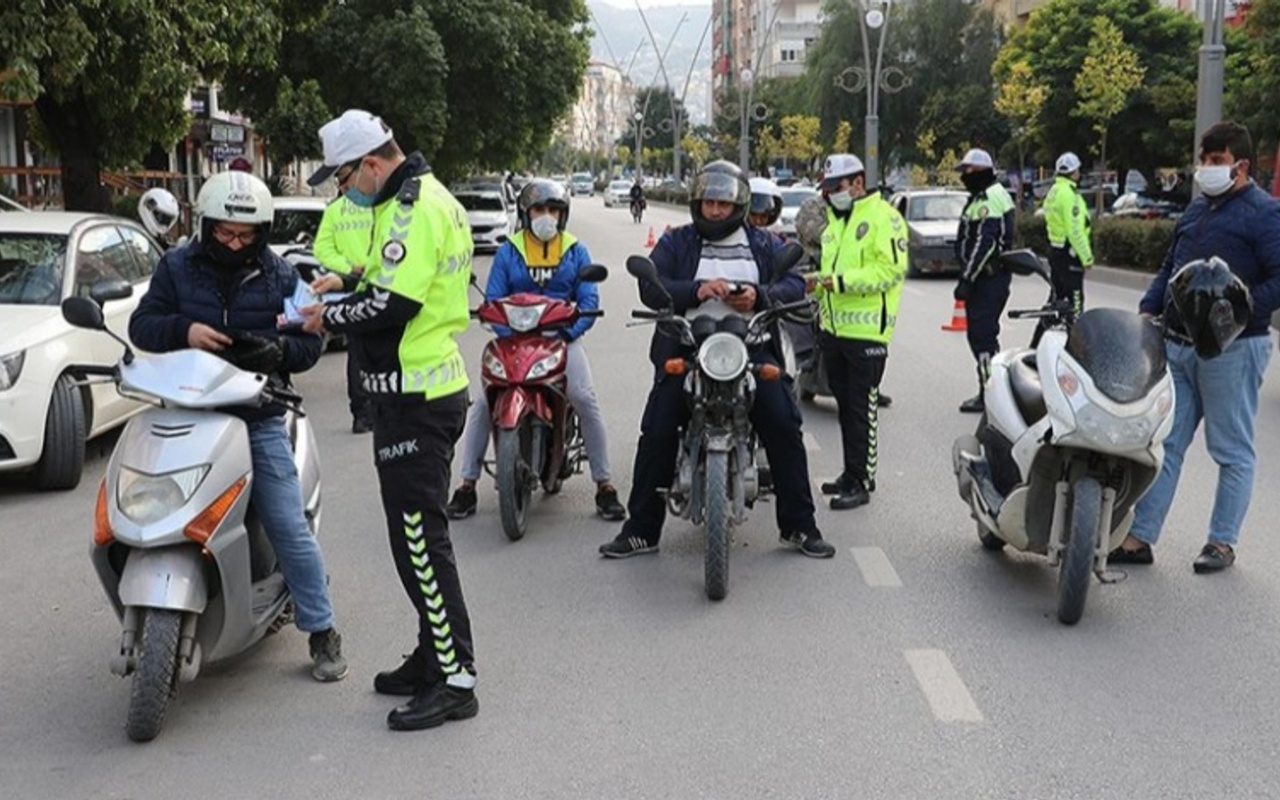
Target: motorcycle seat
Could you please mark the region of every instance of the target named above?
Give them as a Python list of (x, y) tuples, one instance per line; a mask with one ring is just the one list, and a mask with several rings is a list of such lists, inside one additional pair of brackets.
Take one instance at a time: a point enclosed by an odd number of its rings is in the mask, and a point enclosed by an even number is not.
[(1035, 354), (1030, 354), (1014, 362), (1009, 372), (1011, 388), (1014, 396), (1015, 403), (1029, 426), (1044, 417), (1047, 413), (1040, 376), (1037, 370)]

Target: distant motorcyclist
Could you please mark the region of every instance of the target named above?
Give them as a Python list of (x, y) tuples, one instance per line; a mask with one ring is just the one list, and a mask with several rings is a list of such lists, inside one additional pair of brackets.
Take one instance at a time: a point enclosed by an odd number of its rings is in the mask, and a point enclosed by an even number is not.
[[(197, 239), (168, 251), (159, 263), (147, 291), (130, 319), (129, 336), (140, 349), (157, 353), (192, 348), (213, 352), (244, 370), (262, 373), (287, 384), (291, 374), (312, 368), (321, 354), (321, 338), (296, 328), (278, 331), (276, 321), (301, 280), (293, 267), (266, 247), (273, 218), (273, 201), (266, 185), (249, 173), (227, 171), (207, 179), (195, 203)], [(231, 410), (247, 423), (253, 466), (251, 500), (279, 562), (295, 604), (297, 627), (308, 633), (315, 680), (340, 681), (348, 672), (334, 618), (323, 556), (305, 517), (303, 498), (282, 408), (271, 406)]]
[(639, 212), (643, 212), (647, 206), (643, 187), (640, 179), (637, 178), (629, 191), (630, 201), (630, 207), (633, 217), (639, 219)]
[[(766, 307), (768, 300), (757, 289), (775, 281), (773, 300), (786, 303), (803, 297), (803, 282), (794, 274), (777, 276), (777, 242), (764, 233), (745, 225), (751, 191), (742, 170), (727, 161), (717, 161), (705, 166), (693, 181), (690, 194), (691, 223), (665, 232), (650, 256), (679, 314), (747, 315)], [(680, 428), (690, 417), (681, 376), (666, 375), (661, 368), (667, 359), (681, 353), (680, 344), (655, 331), (649, 351), (656, 377), (643, 414), (628, 506), (630, 517), (617, 537), (599, 548), (603, 556), (617, 559), (657, 551), (666, 512), (666, 499), (659, 491), (672, 485), (680, 439)], [(813, 558), (833, 557), (835, 548), (824, 540), (816, 524), (799, 410), (785, 381), (758, 381), (749, 418), (767, 453), (775, 483), (776, 515), (781, 540)], [(640, 283), (641, 300), (652, 309), (663, 308), (667, 302), (660, 289)], [(780, 358), (775, 345), (765, 345), (752, 352), (753, 361), (777, 364)]]

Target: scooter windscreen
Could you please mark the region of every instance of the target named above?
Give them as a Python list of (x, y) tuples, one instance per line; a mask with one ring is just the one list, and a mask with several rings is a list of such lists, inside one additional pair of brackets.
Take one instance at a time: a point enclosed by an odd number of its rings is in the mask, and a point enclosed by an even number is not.
[(1167, 372), (1163, 339), (1158, 328), (1135, 313), (1119, 309), (1100, 308), (1087, 311), (1078, 318), (1071, 329), (1065, 349), (1088, 373), (1098, 390), (1117, 403), (1129, 403), (1146, 396)]

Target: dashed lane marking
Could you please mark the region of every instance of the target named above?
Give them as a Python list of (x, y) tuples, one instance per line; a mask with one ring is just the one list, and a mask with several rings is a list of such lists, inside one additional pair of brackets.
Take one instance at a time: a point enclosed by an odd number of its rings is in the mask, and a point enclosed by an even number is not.
[(852, 547), (851, 551), (867, 585), (873, 587), (901, 587), (903, 584), (884, 551), (878, 547)]
[(936, 718), (943, 722), (981, 722), (985, 719), (944, 651), (923, 649), (905, 651), (905, 657), (929, 703)]

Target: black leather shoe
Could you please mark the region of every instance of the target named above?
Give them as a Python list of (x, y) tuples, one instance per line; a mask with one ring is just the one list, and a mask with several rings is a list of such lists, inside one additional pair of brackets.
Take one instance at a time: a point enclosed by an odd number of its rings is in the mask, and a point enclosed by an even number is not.
[(863, 487), (859, 486), (840, 493), (830, 501), (830, 508), (833, 510), (846, 510), (856, 508), (867, 504), (870, 499), (870, 493)]
[(436, 682), (435, 676), (428, 672), (425, 659), (420, 650), (416, 650), (404, 659), (402, 665), (394, 670), (376, 673), (374, 680), (374, 688), (377, 693), (396, 696), (412, 696)]
[(1132, 550), (1126, 549), (1122, 546), (1116, 548), (1108, 554), (1107, 564), (1153, 565), (1153, 551), (1150, 545), (1144, 544), (1140, 547)]
[(879, 408), (887, 408), (891, 407), (893, 401), (890, 396), (881, 393), (877, 395), (877, 404)]
[(1200, 574), (1220, 571), (1233, 565), (1235, 560), (1234, 550), (1229, 546), (1221, 546), (1211, 543), (1207, 543), (1193, 563), (1193, 571)]
[(372, 431), (372, 423), (368, 417), (363, 415), (358, 415), (353, 418), (352, 425), (352, 434), (364, 434)]
[(842, 474), (838, 479), (822, 483), (820, 488), (823, 495), (837, 495), (847, 491), (852, 488), (852, 481)]
[(981, 413), (985, 411), (985, 404), (983, 395), (979, 394), (963, 402), (959, 407), (960, 412), (965, 413)]
[(437, 727), (451, 720), (462, 720), (474, 717), (478, 712), (478, 702), (473, 689), (462, 689), (439, 683), (428, 687), (418, 693), (406, 704), (391, 711), (387, 718), (388, 728), (399, 731), (418, 730)]

